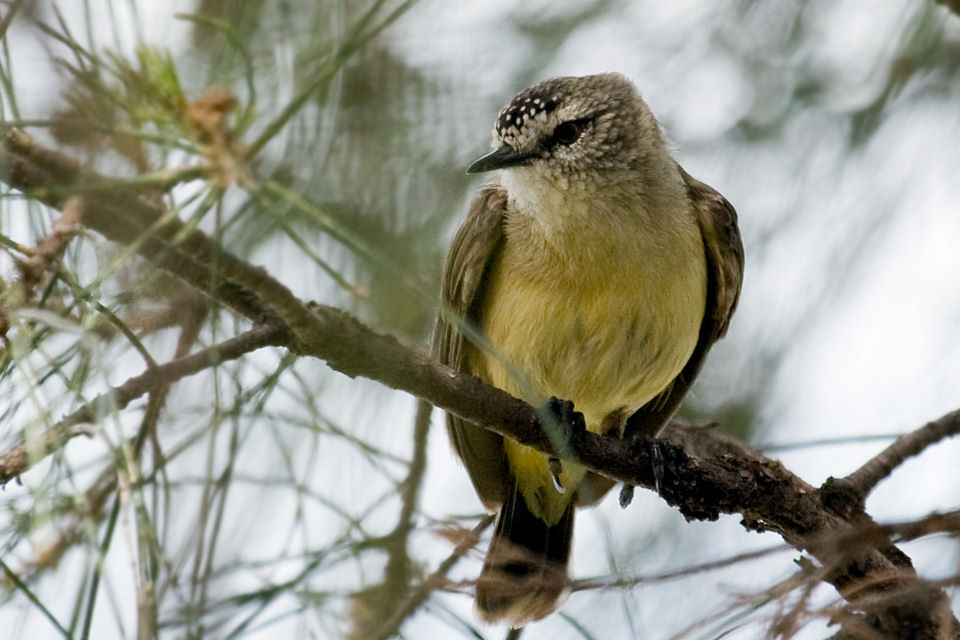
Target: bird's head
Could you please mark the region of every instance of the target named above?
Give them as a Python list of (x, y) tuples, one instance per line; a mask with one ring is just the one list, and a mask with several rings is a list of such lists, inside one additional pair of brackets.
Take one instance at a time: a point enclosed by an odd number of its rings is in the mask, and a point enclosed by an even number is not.
[(559, 177), (621, 169), (634, 169), (653, 153), (663, 148), (662, 137), (656, 120), (632, 83), (619, 73), (605, 73), (592, 76), (555, 78), (532, 86), (519, 93), (500, 113), (494, 129), (493, 144), (494, 150), (475, 161), (466, 171), (472, 173), (519, 167), (531, 167)]

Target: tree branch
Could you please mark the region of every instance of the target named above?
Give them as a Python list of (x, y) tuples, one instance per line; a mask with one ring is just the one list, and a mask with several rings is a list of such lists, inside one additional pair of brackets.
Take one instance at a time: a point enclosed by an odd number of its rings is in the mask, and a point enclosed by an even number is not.
[(477, 545), (484, 530), (492, 524), (494, 517), (489, 515), (483, 518), (468, 534), (464, 535), (451, 554), (424, 580), (409, 592), (403, 602), (389, 611), (389, 615), (384, 620), (382, 616), (378, 628), (369, 636), (367, 640), (387, 640), (396, 636), (404, 621), (420, 608), (434, 590), (443, 586), (447, 574), (460, 559), (472, 548)]
[(69, 243), (77, 233), (82, 222), (83, 202), (82, 198), (74, 196), (66, 200), (62, 209), (60, 218), (56, 222), (51, 233), (39, 241), (32, 254), (27, 260), (18, 262), (17, 267), (20, 272), (23, 289), (23, 296), (27, 301), (33, 298), (36, 287), (41, 284), (61, 259)]
[(960, 409), (947, 414), (936, 420), (931, 422), (916, 430), (900, 437), (885, 449), (858, 469), (838, 482), (852, 490), (859, 499), (863, 500), (879, 482), (888, 476), (907, 459), (922, 452), (927, 447), (943, 439), (960, 433)]
[[(163, 212), (138, 195), (135, 188), (124, 189), (118, 181), (116, 188), (109, 191), (97, 190), (84, 198), (83, 224), (117, 243), (136, 246), (139, 254), (204, 294), (213, 294), (217, 300), (259, 324), (266, 324), (277, 319), (255, 295), (234, 283), (215, 278), (211, 265), (216, 262), (221, 271), (232, 270), (254, 279), (262, 271), (240, 260), (218, 246), (204, 234), (196, 230), (188, 231), (179, 219), (163, 220)], [(108, 182), (106, 178), (83, 168), (70, 157), (36, 144), (31, 137), (11, 127), (5, 131), (0, 156), (0, 180), (55, 209), (61, 209), (68, 198), (86, 184)], [(210, 288), (215, 281), (220, 283), (211, 293)]]
[[(429, 403), (419, 400), (417, 406), (414, 420), (413, 439), (413, 449), (407, 477), (398, 487), (402, 503), (397, 523), (392, 532), (383, 538), (383, 544), (388, 556), (381, 583), (365, 589), (353, 597), (353, 628), (348, 638), (374, 638), (380, 636), (376, 632), (384, 627), (383, 619), (393, 619), (402, 613), (410, 600), (411, 584), (414, 568), (408, 550), (408, 538), (415, 525), (413, 521), (427, 464), (426, 450), (431, 416), (433, 408)], [(385, 637), (392, 637), (392, 631)]]
[(163, 365), (149, 368), (143, 373), (128, 380), (120, 386), (98, 396), (44, 431), (39, 437), (29, 439), (21, 434), (19, 443), (0, 456), (0, 485), (4, 485), (24, 472), (49, 453), (61, 448), (67, 441), (87, 432), (72, 428), (81, 423), (95, 421), (104, 409), (123, 409), (132, 401), (154, 389), (167, 385), (219, 363), (235, 359), (264, 346), (278, 346), (284, 343), (285, 329), (276, 325), (263, 325), (191, 355), (173, 360)]

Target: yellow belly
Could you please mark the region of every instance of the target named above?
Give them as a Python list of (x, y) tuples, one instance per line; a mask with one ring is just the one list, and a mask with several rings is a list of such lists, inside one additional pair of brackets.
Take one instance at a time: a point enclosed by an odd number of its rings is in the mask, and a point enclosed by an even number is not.
[[(553, 274), (549, 277), (530, 277), (523, 248), (507, 246), (490, 276), (480, 316), (481, 326), (495, 353), (468, 352), (469, 369), (491, 383), (539, 407), (551, 396), (572, 401), (578, 411), (583, 412), (588, 429), (595, 432), (614, 426), (608, 416), (622, 414), (625, 418), (667, 387), (684, 366), (696, 344), (705, 307), (706, 271), (702, 245), (698, 233), (682, 252), (670, 252), (670, 256), (636, 255), (632, 260), (599, 265), (594, 268), (578, 264), (575, 272)], [(504, 444), (510, 466), (530, 510), (550, 524), (557, 523), (586, 471), (578, 465), (565, 463), (560, 477), (561, 491), (554, 484), (546, 455), (508, 440)]]

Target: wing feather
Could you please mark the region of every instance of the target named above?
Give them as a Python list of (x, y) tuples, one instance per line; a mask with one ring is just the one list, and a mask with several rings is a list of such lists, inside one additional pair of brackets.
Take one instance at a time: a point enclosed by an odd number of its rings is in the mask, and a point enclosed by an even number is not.
[[(507, 198), (505, 191), (497, 185), (487, 185), (481, 189), (468, 211), (467, 217), (454, 239), (445, 264), (442, 288), (442, 302), (459, 318), (476, 325), (487, 273), (498, 255), (503, 239), (503, 224), (506, 212)], [(492, 509), (499, 507), (513, 489), (513, 481), (507, 463), (502, 437), (492, 432), (473, 426), (447, 413), (447, 427), (454, 449), (463, 462), (478, 494), (486, 507)], [(464, 356), (464, 339), (461, 332), (440, 314), (434, 330), (432, 343), (435, 356), (442, 362), (460, 371), (468, 371)]]
[(725, 334), (739, 299), (744, 267), (744, 253), (734, 207), (717, 191), (692, 177), (677, 165), (685, 182), (703, 238), (708, 274), (707, 302), (697, 344), (689, 360), (670, 387), (632, 415), (628, 420), (625, 432), (627, 436), (637, 433), (655, 436), (675, 411), (702, 367), (710, 347)]

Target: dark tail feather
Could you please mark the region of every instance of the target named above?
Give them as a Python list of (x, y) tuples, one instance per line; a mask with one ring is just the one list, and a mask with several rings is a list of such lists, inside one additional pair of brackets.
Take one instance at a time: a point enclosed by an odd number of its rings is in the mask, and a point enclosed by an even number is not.
[(570, 555), (573, 527), (574, 506), (572, 500), (558, 522), (551, 526), (530, 512), (522, 495), (514, 488), (511, 497), (501, 508), (495, 532), (476, 589), (476, 601), (479, 617), (488, 622), (503, 622), (515, 627), (540, 619), (554, 611), (558, 601), (567, 586), (567, 563)]

